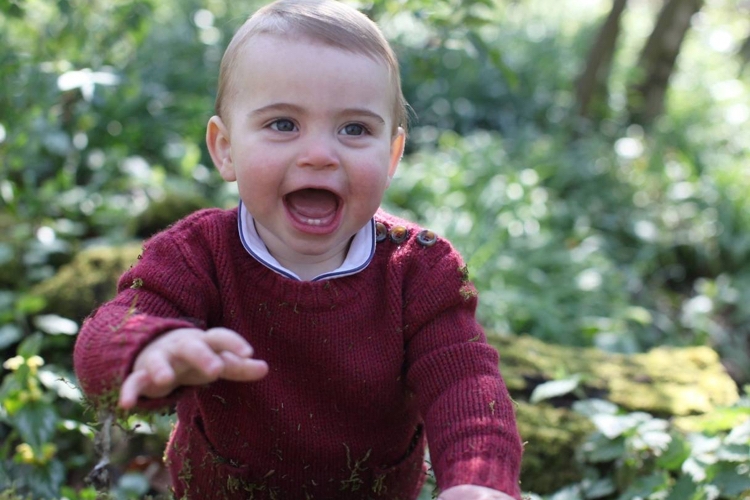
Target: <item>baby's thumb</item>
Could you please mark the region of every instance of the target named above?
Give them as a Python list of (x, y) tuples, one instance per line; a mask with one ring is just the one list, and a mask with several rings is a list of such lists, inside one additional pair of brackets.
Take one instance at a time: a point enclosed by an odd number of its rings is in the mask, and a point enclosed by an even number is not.
[(118, 403), (121, 408), (125, 409), (129, 409), (135, 406), (139, 396), (143, 391), (151, 382), (149, 373), (145, 370), (138, 370), (133, 372), (126, 378), (121, 387), (119, 399)]

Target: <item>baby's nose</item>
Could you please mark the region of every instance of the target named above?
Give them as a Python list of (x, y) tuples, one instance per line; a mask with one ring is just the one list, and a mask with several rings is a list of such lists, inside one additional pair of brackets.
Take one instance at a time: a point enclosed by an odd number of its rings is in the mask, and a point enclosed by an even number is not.
[(335, 140), (327, 137), (323, 134), (318, 134), (314, 136), (311, 136), (305, 141), (298, 158), (298, 165), (302, 167), (323, 168), (334, 168), (338, 167), (339, 163)]

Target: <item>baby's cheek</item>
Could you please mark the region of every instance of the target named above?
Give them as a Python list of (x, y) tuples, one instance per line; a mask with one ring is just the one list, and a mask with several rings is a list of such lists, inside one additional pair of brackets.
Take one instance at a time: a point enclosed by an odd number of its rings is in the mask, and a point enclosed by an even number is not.
[(373, 215), (380, 205), (384, 196), (385, 190), (387, 187), (387, 178), (374, 177), (369, 179), (361, 181), (359, 187), (352, 191), (354, 201), (356, 202), (356, 206), (360, 207), (364, 217), (369, 218)]
[(379, 192), (387, 187), (388, 177), (388, 162), (382, 162), (384, 163), (373, 164), (363, 167), (356, 173), (358, 186), (368, 188), (370, 188), (365, 190), (374, 193)]

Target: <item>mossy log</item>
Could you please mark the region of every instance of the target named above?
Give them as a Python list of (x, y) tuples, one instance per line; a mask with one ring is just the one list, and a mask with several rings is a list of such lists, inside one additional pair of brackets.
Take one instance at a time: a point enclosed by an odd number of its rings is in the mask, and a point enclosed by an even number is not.
[(120, 247), (93, 247), (79, 252), (70, 263), (61, 267), (55, 276), (37, 285), (32, 292), (44, 298), (47, 304), (45, 312), (57, 314), (80, 322), (97, 307), (114, 296), (119, 276), (136, 261), (142, 249), (141, 244), (132, 244)]
[(200, 209), (211, 207), (211, 202), (201, 195), (188, 192), (180, 192), (168, 191), (161, 199), (151, 202), (145, 211), (133, 219), (129, 229), (134, 236), (140, 238), (147, 238), (165, 229), (176, 221)]
[[(544, 494), (581, 479), (581, 473), (573, 459), (576, 448), (593, 429), (589, 420), (569, 409), (574, 398), (562, 397), (535, 404), (527, 402), (533, 389), (541, 383), (555, 379), (561, 373), (580, 376), (582, 390), (589, 396), (608, 400), (628, 411), (644, 411), (664, 418), (704, 414), (717, 407), (731, 405), (739, 398), (736, 386), (724, 370), (716, 353), (708, 347), (671, 348), (661, 347), (642, 354), (627, 355), (607, 353), (591, 348), (572, 347), (548, 344), (528, 336), (507, 337), (490, 334), (488, 338), (501, 354), (501, 370), (512, 396), (516, 402), (519, 428), (525, 445), (522, 479), (522, 487)], [(117, 279), (122, 272), (135, 262), (141, 250), (140, 244), (118, 248), (91, 248), (80, 253), (54, 277), (38, 286), (35, 292), (47, 298), (47, 311), (78, 320), (89, 314), (94, 308), (114, 295)]]
[(594, 429), (590, 421), (581, 415), (567, 408), (558, 408), (548, 404), (531, 404), (522, 400), (516, 400), (516, 412), (518, 427), (524, 443), (524, 452), (521, 473), (521, 486), (523, 490), (544, 494), (552, 493), (562, 487), (582, 480), (582, 472), (573, 458), (578, 447)]
[(681, 416), (708, 412), (719, 406), (732, 405), (739, 397), (736, 385), (723, 368), (716, 352), (708, 347), (658, 347), (646, 353), (628, 355), (609, 353), (593, 348), (572, 347), (549, 344), (528, 336), (500, 337), (490, 335), (490, 341), (500, 352), (502, 370), (510, 392), (525, 398), (541, 383), (555, 379), (557, 374), (580, 375), (582, 388), (588, 396), (606, 399), (629, 411), (643, 411), (659, 416)]
[[(48, 311), (79, 321), (86, 317), (94, 308), (115, 295), (117, 279), (124, 270), (134, 263), (141, 250), (139, 242), (119, 247), (109, 247), (103, 246), (87, 249), (76, 255), (72, 262), (60, 269), (54, 277), (37, 286), (33, 292), (44, 297), (48, 304)], [(188, 191), (167, 191), (162, 198), (151, 202), (146, 210), (131, 221), (126, 232), (133, 238), (146, 238), (166, 228), (176, 221), (198, 210), (212, 205), (205, 197)], [(0, 281), (4, 270), (0, 265)], [(0, 229), (4, 219), (0, 217)]]
[(528, 336), (499, 337), (489, 334), (489, 340), (501, 354), (501, 372), (516, 403), (519, 429), (526, 446), (522, 471), (522, 486), (539, 493), (550, 493), (563, 486), (582, 479), (581, 472), (573, 459), (576, 449), (593, 429), (588, 419), (569, 409), (576, 396), (565, 396), (533, 405), (527, 401), (536, 386), (554, 379), (560, 373), (580, 376), (582, 391), (588, 396), (609, 400), (627, 411), (642, 411), (665, 418), (704, 414), (718, 407), (731, 405), (740, 398), (736, 385), (723, 368), (716, 352), (707, 347), (660, 347), (645, 353), (629, 355), (607, 353), (597, 349), (552, 345)]

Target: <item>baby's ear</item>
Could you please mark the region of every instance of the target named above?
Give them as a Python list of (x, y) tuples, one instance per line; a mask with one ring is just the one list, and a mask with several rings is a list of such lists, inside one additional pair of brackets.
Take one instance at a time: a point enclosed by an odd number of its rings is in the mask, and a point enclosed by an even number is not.
[(399, 127), (396, 133), (391, 140), (390, 160), (388, 172), (388, 183), (393, 178), (404, 152), (406, 135), (403, 128)]
[(207, 125), (206, 138), (207, 146), (211, 157), (215, 166), (224, 180), (228, 182), (236, 181), (236, 175), (232, 159), (229, 130), (220, 117), (215, 115), (211, 117)]

